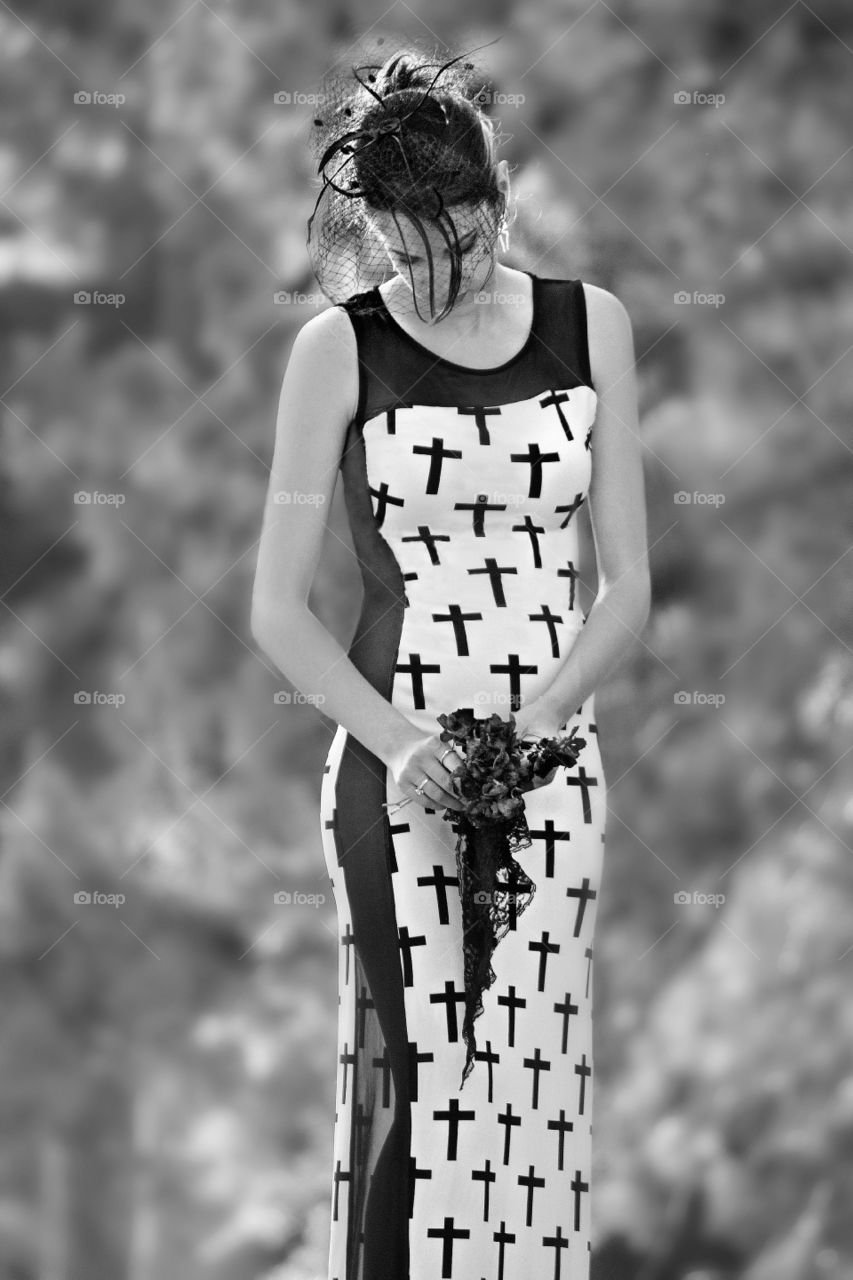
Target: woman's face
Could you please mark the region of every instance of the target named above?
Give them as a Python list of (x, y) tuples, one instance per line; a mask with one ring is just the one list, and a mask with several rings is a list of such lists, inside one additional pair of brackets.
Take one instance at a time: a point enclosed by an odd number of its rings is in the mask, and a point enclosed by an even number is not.
[[(423, 231), (401, 212), (393, 216), (387, 212), (375, 213), (374, 218), (394, 269), (412, 291), (415, 310), (426, 323), (434, 323), (446, 305), (449, 295), (454, 246), (453, 236), (448, 228), (443, 232), (436, 223), (423, 220)], [(454, 306), (483, 288), (491, 276), (494, 266), (495, 226), (490, 220), (487, 206), (454, 205), (448, 209), (458, 236), (459, 290)], [(430, 291), (431, 282), (433, 293), (431, 302)]]

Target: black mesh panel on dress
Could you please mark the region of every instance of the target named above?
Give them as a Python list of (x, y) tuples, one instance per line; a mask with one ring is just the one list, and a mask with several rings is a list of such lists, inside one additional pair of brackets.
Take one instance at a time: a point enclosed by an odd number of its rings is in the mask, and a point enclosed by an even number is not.
[[(350, 1038), (353, 1127), (348, 1174), (344, 1181), (349, 1208), (346, 1275), (337, 1280), (390, 1280), (408, 1275), (408, 1248), (410, 1137), (408, 1042), (396, 915), (390, 878), (393, 858), (389, 820), (381, 806), (386, 797), (385, 765), (350, 733), (346, 742), (337, 781), (336, 805), (348, 820), (335, 829), (337, 860), (343, 874), (352, 915), (356, 1021)], [(364, 605), (347, 655), (369, 683), (390, 701), (405, 601), (398, 563), (378, 531), (371, 508), (365, 469), (364, 446), (357, 423), (350, 426), (341, 467), (351, 531), (364, 582)]]
[(390, 319), (377, 301), (375, 289), (349, 299), (343, 305), (358, 328), (361, 387), (357, 420), (363, 423), (378, 413), (409, 404), (450, 405), (482, 403), (485, 384), (492, 404), (507, 404), (540, 394), (543, 387), (566, 389), (579, 385), (593, 386), (589, 359), (586, 302), (582, 280), (533, 277), (534, 319), (533, 332), (526, 348), (496, 370), (462, 368), (445, 358), (434, 357)]

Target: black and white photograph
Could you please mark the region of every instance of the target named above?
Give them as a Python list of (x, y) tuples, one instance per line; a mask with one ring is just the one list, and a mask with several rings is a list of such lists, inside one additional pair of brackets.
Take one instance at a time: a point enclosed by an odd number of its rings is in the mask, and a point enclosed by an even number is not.
[(853, 1280), (853, 415), (853, 11), (841, 3), (507, 3), (155, 0), (147, 9), (101, 0), (1, 2), (0, 330), (0, 1280)]

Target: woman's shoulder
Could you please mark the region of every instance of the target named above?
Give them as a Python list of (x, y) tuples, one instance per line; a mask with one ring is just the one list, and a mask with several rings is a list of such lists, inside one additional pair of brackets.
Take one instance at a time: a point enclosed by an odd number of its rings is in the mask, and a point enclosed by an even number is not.
[(589, 323), (597, 328), (627, 320), (627, 312), (619, 299), (611, 292), (600, 286), (579, 278), (539, 277), (545, 281), (557, 287), (568, 288), (569, 294), (577, 305), (579, 285)]
[(621, 300), (609, 290), (582, 280), (582, 285), (586, 308), (588, 349), (594, 384), (619, 377), (634, 359), (632, 326), (628, 312)]
[(304, 351), (319, 354), (331, 347), (339, 347), (342, 342), (348, 347), (354, 346), (353, 322), (350, 315), (352, 299), (348, 299), (345, 303), (334, 304), (311, 316), (301, 327), (296, 336), (296, 341)]
[[(290, 363), (299, 367), (307, 381), (324, 390), (326, 394), (340, 399), (351, 418), (357, 406), (359, 387), (357, 338), (350, 318), (341, 304), (328, 307), (309, 318), (296, 333), (291, 351)], [(330, 371), (334, 371), (334, 376), (330, 377)]]
[(604, 288), (586, 281), (581, 281), (589, 319), (594, 317), (606, 324), (621, 323), (628, 319), (628, 313), (621, 301), (616, 295)]

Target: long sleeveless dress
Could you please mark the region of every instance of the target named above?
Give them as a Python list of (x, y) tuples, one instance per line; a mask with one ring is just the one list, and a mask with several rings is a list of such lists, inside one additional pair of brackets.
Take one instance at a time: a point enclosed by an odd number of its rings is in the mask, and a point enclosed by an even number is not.
[[(602, 873), (606, 795), (591, 694), (566, 722), (586, 743), (574, 768), (559, 767), (553, 781), (525, 795), (532, 844), (514, 855), (537, 887), (532, 901), (498, 944), (491, 961), (496, 975), (473, 1027), (478, 1048), (472, 1071), (460, 1088), (465, 1057), (462, 920), (453, 831), (441, 813), (412, 802), (388, 818), (381, 804), (402, 798), (382, 762), (340, 725), (330, 746), (320, 791), (323, 849), (339, 920), (339, 1019), (328, 1280), (588, 1280), (591, 1232), (593, 935)], [(363, 606), (348, 656), (372, 686), (426, 733), (439, 732), (438, 713), (471, 706), (477, 716), (507, 715), (546, 688), (565, 661), (585, 621), (577, 596), (577, 514), (587, 498), (593, 460), (597, 395), (592, 386), (583, 283), (532, 274), (534, 323), (523, 349), (498, 367), (474, 370), (431, 353), (393, 319), (376, 287), (345, 301), (358, 343), (360, 391), (341, 459), (348, 518), (364, 584)]]

